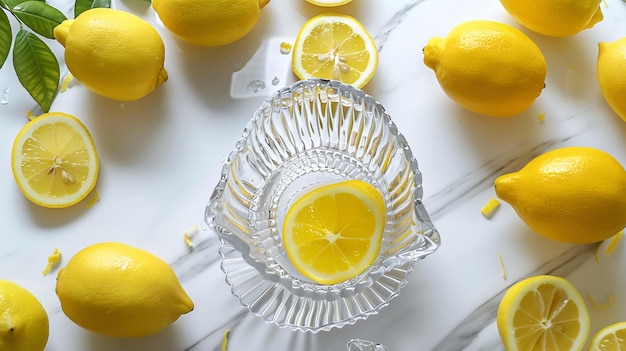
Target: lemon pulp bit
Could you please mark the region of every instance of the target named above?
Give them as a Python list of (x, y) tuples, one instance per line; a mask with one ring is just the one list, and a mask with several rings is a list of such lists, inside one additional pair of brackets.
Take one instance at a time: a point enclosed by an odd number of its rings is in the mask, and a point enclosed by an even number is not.
[(61, 83), (60, 90), (60, 92), (65, 92), (67, 89), (71, 80), (72, 80), (73, 76), (71, 73), (68, 73), (64, 78)]
[(538, 120), (541, 122), (543, 122), (545, 118), (545, 113), (539, 113), (538, 116)]
[(26, 115), (30, 121), (31, 120), (32, 120), (36, 118), (38, 116), (36, 116), (31, 112), (33, 111), (28, 110), (27, 112), (26, 110)]
[(193, 248), (193, 244), (192, 240), (195, 235), (201, 230), (205, 231), (208, 227), (197, 225), (194, 226), (186, 230), (183, 234), (183, 238), (185, 243), (189, 248)]
[(48, 261), (46, 266), (43, 271), (43, 275), (45, 276), (50, 273), (50, 272), (55, 265), (61, 260), (61, 253), (58, 248), (55, 248), (52, 253), (48, 256)]
[(499, 200), (495, 198), (491, 198), (481, 209), (481, 213), (484, 217), (488, 219), (492, 218), (496, 210), (499, 208), (500, 204)]
[(228, 338), (229, 334), (229, 330), (228, 329), (224, 332), (223, 337), (221, 351), (225, 351), (227, 350)]
[(285, 42), (281, 42), (280, 47), (280, 53), (284, 55), (288, 54), (291, 52), (292, 46), (290, 43)]
[(503, 258), (501, 254), (499, 254), (499, 260), (502, 270), (502, 278), (505, 280), (507, 280), (507, 273), (506, 268), (504, 263)]
[[(624, 230), (622, 230), (612, 237), (611, 238), (607, 247), (605, 250), (605, 255), (609, 255), (614, 251), (618, 244), (621, 240), (624, 234)], [(601, 248), (603, 242), (601, 242), (597, 244), (594, 256), (596, 262), (599, 263), (599, 252)]]
[(623, 230), (619, 232), (619, 233), (612, 237), (607, 248), (606, 247), (605, 253), (606, 255), (610, 255), (613, 252), (617, 245), (620, 241), (624, 234), (624, 230)]
[(611, 294), (608, 298), (606, 302), (602, 304), (597, 303), (590, 293), (588, 293), (588, 299), (593, 307), (597, 309), (606, 309), (613, 305), (614, 299), (614, 294)]

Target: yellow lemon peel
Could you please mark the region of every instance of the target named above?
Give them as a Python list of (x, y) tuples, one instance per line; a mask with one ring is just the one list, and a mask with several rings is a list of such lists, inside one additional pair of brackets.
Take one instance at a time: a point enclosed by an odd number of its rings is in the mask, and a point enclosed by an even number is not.
[(626, 74), (626, 61), (624, 57), (624, 52), (626, 52), (626, 36), (612, 42), (600, 42), (598, 45), (598, 50), (596, 66), (596, 73), (598, 82), (603, 96), (605, 100), (610, 107), (622, 120), (626, 121), (626, 99), (623, 98), (626, 96), (626, 85), (623, 78)]
[(544, 88), (547, 67), (545, 59), (540, 49), (529, 37), (519, 30), (506, 24), (492, 21), (478, 20), (464, 22), (454, 27), (446, 37), (434, 37), (429, 39), (423, 50), (423, 63), (433, 70), (440, 86), (449, 98), (461, 106), (476, 113), (496, 117), (506, 117), (516, 115), (528, 109), (538, 97)]
[(230, 331), (228, 329), (224, 331), (221, 347), (221, 351), (227, 351), (228, 339)]
[(505, 266), (503, 258), (501, 254), (499, 254), (499, 260), (502, 271), (502, 276), (503, 280), (507, 280), (507, 273), (506, 266)]
[(589, 292), (587, 295), (588, 299), (593, 307), (600, 310), (609, 308), (609, 307), (613, 305), (614, 301), (614, 294), (610, 294), (606, 302), (602, 304), (599, 304), (593, 297)]
[(66, 91), (70, 83), (73, 78), (73, 76), (71, 73), (67, 73), (61, 83), (60, 88), (60, 92), (62, 93)]
[(553, 240), (569, 243), (593, 243), (602, 241), (613, 236), (626, 226), (626, 199), (623, 195), (626, 191), (626, 172), (621, 164), (609, 154), (596, 148), (574, 146), (555, 149), (534, 158), (519, 171), (499, 176), (494, 183), (496, 195), (513, 207), (520, 218), (534, 231)]
[(601, 11), (600, 4), (602, 0), (554, 0), (550, 1), (538, 0), (526, 0), (522, 1), (514, 0), (500, 0), (502, 5), (510, 15), (514, 17), (520, 24), (533, 31), (540, 34), (557, 37), (564, 37), (573, 35), (592, 27), (603, 19), (603, 15)]
[(65, 61), (70, 72), (76, 80), (96, 94), (119, 101), (134, 101), (143, 97), (165, 82), (169, 77), (164, 67), (165, 53), (165, 46), (159, 34), (153, 26), (143, 19), (129, 12), (108, 8), (92, 8), (82, 13), (74, 19), (67, 19), (54, 28), (54, 38), (65, 47)]
[(60, 250), (56, 247), (50, 255), (49, 255), (47, 260), (47, 264), (43, 271), (43, 276), (47, 276), (50, 272), (60, 261), (62, 256)]
[(90, 245), (76, 253), (58, 273), (57, 277), (56, 290), (63, 312), (77, 325), (99, 334), (111, 337), (141, 337), (156, 334), (178, 319), (181, 315), (193, 311), (194, 304), (181, 285), (175, 273), (168, 263), (148, 252), (122, 243), (107, 242)]
[(500, 206), (500, 202), (499, 200), (495, 198), (491, 198), (481, 209), (481, 213), (485, 218), (490, 219), (491, 219), (497, 210)]

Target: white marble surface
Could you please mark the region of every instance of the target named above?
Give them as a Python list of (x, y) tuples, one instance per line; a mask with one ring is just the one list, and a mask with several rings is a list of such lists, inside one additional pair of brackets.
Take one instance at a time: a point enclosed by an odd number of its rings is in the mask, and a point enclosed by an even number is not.
[[(505, 202), (490, 221), (480, 214), (481, 207), (494, 195), (492, 181), (500, 174), (517, 170), (537, 154), (560, 146), (583, 145), (604, 149), (626, 165), (626, 124), (612, 112), (602, 98), (594, 75), (598, 41), (612, 41), (626, 35), (626, 4), (619, 0), (606, 0), (601, 6), (606, 18), (591, 29), (569, 38), (549, 38), (529, 32), (517, 25), (496, 0), (358, 0), (333, 10), (357, 17), (374, 37), (380, 49), (380, 65), (376, 76), (364, 89), (384, 105), (413, 149), (423, 173), (424, 202), (442, 236), (442, 246), (435, 254), (418, 263), (402, 293), (377, 315), (350, 326), (316, 334), (295, 332), (269, 325), (240, 306), (236, 297), (231, 295), (219, 266), (218, 241), (213, 233), (203, 231), (194, 237), (195, 249), (189, 250), (183, 240), (183, 232), (203, 221), (204, 208), (217, 181), (221, 165), (256, 107), (273, 91), (296, 80), (289, 67), (290, 57), (281, 55), (276, 44), (293, 41), (299, 28), (308, 18), (325, 11), (299, 0), (271, 0), (254, 31), (239, 42), (220, 48), (192, 47), (173, 38), (157, 21), (148, 3), (137, 0), (114, 1), (114, 7), (140, 15), (155, 25), (165, 41), (169, 81), (146, 98), (133, 103), (121, 103), (96, 96), (75, 82), (59, 95), (51, 109), (80, 116), (92, 133), (101, 158), (100, 178), (96, 188), (101, 199), (88, 210), (86, 202), (61, 210), (43, 209), (26, 201), (15, 184), (10, 169), (11, 142), (27, 120), (24, 112), (36, 106), (16, 81), (10, 61), (0, 70), (0, 94), (8, 87), (7, 103), (0, 104), (0, 278), (15, 280), (31, 290), (42, 300), (50, 316), (51, 335), (46, 351), (183, 351), (220, 350), (224, 330), (230, 329), (229, 350), (344, 350), (349, 339), (362, 338), (384, 344), (392, 351), (415, 350), (502, 350), (494, 322), (495, 311), (504, 289), (527, 275), (550, 273), (568, 277), (583, 294), (604, 303), (612, 293), (616, 299), (610, 308), (598, 309), (589, 304), (593, 333), (609, 323), (626, 320), (625, 242), (609, 256), (600, 251), (599, 262), (594, 259), (595, 246), (577, 246), (552, 242), (530, 231)], [(170, 262), (195, 304), (195, 309), (155, 336), (127, 340), (101, 337), (75, 326), (62, 312), (54, 291), (56, 270), (44, 278), (41, 273), (52, 250), (59, 247), (64, 256), (61, 266), (82, 247), (102, 241), (121, 241), (147, 250)], [(508, 23), (523, 30), (540, 46), (548, 62), (547, 86), (531, 108), (518, 116), (499, 120), (474, 114), (457, 107), (440, 89), (433, 72), (422, 63), (422, 48), (431, 36), (445, 36), (454, 25), (472, 19), (487, 19)], [(265, 82), (266, 87), (250, 94), (245, 85), (256, 78)], [(72, 6), (61, 1), (60, 7), (70, 16)], [(62, 61), (60, 45), (50, 42)], [(499, 260), (500, 254), (506, 267), (506, 279)], [(538, 120), (539, 113), (546, 113), (544, 122)]]

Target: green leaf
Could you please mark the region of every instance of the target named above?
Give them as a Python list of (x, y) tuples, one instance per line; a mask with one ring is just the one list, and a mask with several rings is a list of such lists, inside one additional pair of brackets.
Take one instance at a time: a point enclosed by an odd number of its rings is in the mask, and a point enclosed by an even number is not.
[(93, 8), (111, 8), (111, 0), (75, 0), (74, 13), (75, 18), (79, 16), (83, 12)]
[(7, 58), (9, 53), (12, 40), (12, 35), (11, 26), (8, 18), (3, 10), (0, 10), (0, 69), (5, 62)]
[(62, 22), (67, 19), (64, 14), (52, 6), (40, 1), (30, 0), (21, 3), (15, 6), (11, 11), (27, 26), (35, 32), (47, 38), (54, 39), (53, 29)]
[[(1, 1), (5, 3), (10, 11), (12, 9), (19, 4), (30, 0), (0, 0)], [(44, 0), (38, 0), (36, 1), (45, 2), (45, 0)]]
[(38, 37), (34, 34), (20, 28), (16, 36), (13, 51), (13, 63), (15, 71), (19, 80), (22, 85), (39, 105), (44, 112), (48, 112), (57, 92), (60, 76), (58, 60), (48, 46)]

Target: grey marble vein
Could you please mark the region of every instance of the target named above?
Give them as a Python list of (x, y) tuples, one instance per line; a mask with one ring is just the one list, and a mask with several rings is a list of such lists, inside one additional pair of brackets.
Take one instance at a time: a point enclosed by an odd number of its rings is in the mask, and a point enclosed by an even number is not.
[[(463, 350), (472, 344), (480, 332), (490, 325), (494, 323), (499, 303), (508, 288), (507, 287), (481, 305), (469, 314), (460, 324), (453, 328), (451, 333), (445, 336), (433, 349), (433, 351), (456, 351)], [(578, 245), (573, 247), (561, 255), (547, 262), (535, 271), (522, 278), (544, 274), (548, 274), (560, 276), (565, 276), (574, 271), (590, 258), (595, 247), (594, 243), (587, 245)], [(492, 348), (488, 350), (503, 350), (501, 342), (498, 340), (492, 343), (498, 347)]]
[(206, 235), (207, 238), (195, 243), (193, 247), (186, 253), (170, 264), (172, 268), (173, 268), (181, 282), (189, 280), (199, 275), (212, 265), (217, 263), (221, 260), (218, 253), (219, 245), (219, 239), (209, 230), (197, 234), (199, 235)]
[[(435, 220), (446, 214), (452, 209), (486, 189), (493, 186), (493, 182), (498, 175), (519, 170), (533, 158), (559, 145), (563, 145), (570, 140), (601, 126), (601, 122), (592, 120), (588, 123), (572, 126), (577, 130), (571, 131), (560, 131), (555, 137), (536, 144), (525, 143), (498, 158), (485, 163), (469, 173), (464, 175), (449, 186), (434, 194), (423, 199), (424, 203), (429, 211), (431, 219)], [(575, 118), (584, 112), (580, 112), (568, 117), (558, 124), (574, 124)], [(587, 109), (584, 113), (588, 113), (599, 106), (594, 106)]]
[(379, 53), (383, 48), (390, 34), (397, 26), (401, 24), (411, 10), (415, 8), (420, 4), (427, 0), (414, 0), (408, 2), (401, 10), (395, 13), (387, 23), (382, 27), (380, 32), (374, 36), (374, 41), (376, 42)]
[[(184, 351), (188, 351), (211, 350), (217, 351), (221, 350), (221, 346), (223, 338), (223, 334), (225, 330), (229, 330), (229, 333), (233, 333), (233, 332), (245, 317), (248, 313), (248, 309), (242, 308), (241, 311), (226, 321), (216, 329), (207, 331), (207, 333), (198, 340), (184, 350)], [(213, 347), (211, 347), (215, 342), (216, 339), (220, 341)]]

